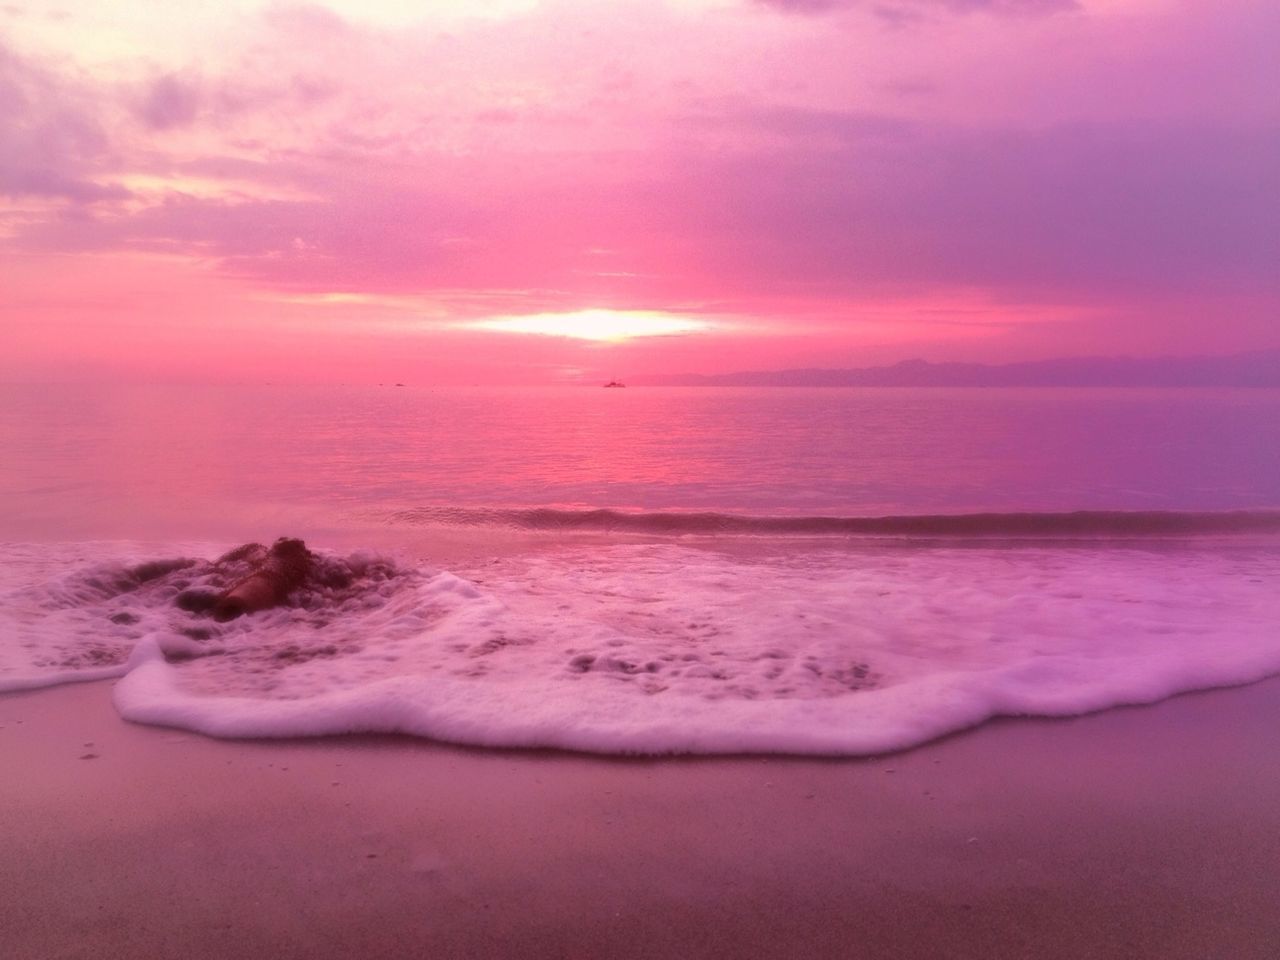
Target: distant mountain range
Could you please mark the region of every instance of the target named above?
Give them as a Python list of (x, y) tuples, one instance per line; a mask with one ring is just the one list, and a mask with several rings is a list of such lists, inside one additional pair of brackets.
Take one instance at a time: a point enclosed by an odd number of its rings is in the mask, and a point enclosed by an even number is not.
[(632, 378), (636, 385), (704, 386), (943, 387), (1013, 387), (1040, 386), (1085, 387), (1280, 387), (1280, 348), (1221, 356), (1159, 357), (1079, 357), (994, 365), (952, 362), (934, 363), (918, 358), (888, 366), (841, 369), (795, 369), (741, 372), (717, 375), (686, 374)]

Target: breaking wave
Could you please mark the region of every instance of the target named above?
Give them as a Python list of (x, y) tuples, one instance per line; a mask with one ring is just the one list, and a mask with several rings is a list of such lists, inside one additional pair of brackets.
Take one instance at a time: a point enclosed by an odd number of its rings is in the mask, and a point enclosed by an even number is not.
[(1156, 541), (962, 544), (869, 542), (798, 547), (778, 540), (748, 551), (727, 551), (673, 542), (599, 544), (478, 560), (450, 571), (374, 553), (318, 554), (320, 575), (280, 606), (221, 623), (184, 598), (224, 588), (237, 574), (215, 546), (102, 544), (0, 546), (0, 691), (114, 677), (116, 707), (128, 720), (179, 727), (223, 737), (307, 736), (359, 732), (397, 732), (474, 745), (651, 754), (764, 752), (857, 755), (905, 748), (1001, 714), (1066, 715), (1155, 700), (1188, 690), (1243, 683), (1280, 672), (1280, 549), (1252, 541)]

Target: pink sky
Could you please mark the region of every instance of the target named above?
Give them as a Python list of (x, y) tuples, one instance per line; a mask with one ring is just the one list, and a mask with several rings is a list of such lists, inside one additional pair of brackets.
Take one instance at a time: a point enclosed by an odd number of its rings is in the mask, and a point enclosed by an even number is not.
[(487, 4), (337, 0), (325, 3), (0, 0), (0, 378), (284, 379), (431, 383), (536, 382), (797, 366), (859, 366), (915, 358), (1001, 361), (1081, 354), (1221, 353), (1280, 344), (1280, 3), (1255, 0), (499, 0)]

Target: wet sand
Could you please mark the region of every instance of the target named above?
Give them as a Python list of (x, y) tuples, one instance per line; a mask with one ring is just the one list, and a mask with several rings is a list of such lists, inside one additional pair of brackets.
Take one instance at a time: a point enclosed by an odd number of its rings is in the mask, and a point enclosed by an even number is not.
[(1271, 959), (1280, 938), (1280, 679), (1249, 687), (1188, 695), (1160, 704), (1065, 720), (1003, 720), (906, 753), (863, 760), (743, 758), (628, 760), (550, 753), (479, 751), (392, 737), (230, 742), (122, 722), (109, 704), (109, 682), (0, 696), (0, 929), (8, 958), (192, 957), (596, 957), (1189, 958)]

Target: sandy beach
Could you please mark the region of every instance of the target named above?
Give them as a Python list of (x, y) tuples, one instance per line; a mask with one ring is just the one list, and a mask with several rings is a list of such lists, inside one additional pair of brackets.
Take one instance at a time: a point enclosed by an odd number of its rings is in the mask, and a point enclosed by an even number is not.
[(679, 957), (1270, 958), (1280, 937), (1280, 758), (1272, 746), (1280, 714), (1280, 679), (1247, 687), (1181, 696), (1153, 707), (1121, 709), (1069, 720), (1002, 720), (902, 754), (859, 760), (818, 760), (775, 757), (616, 759), (547, 752), (481, 751), (395, 737), (230, 742), (122, 722), (110, 704), (109, 682), (0, 697), (0, 883), (5, 955), (16, 960), (155, 956), (390, 957), (414, 956)]

